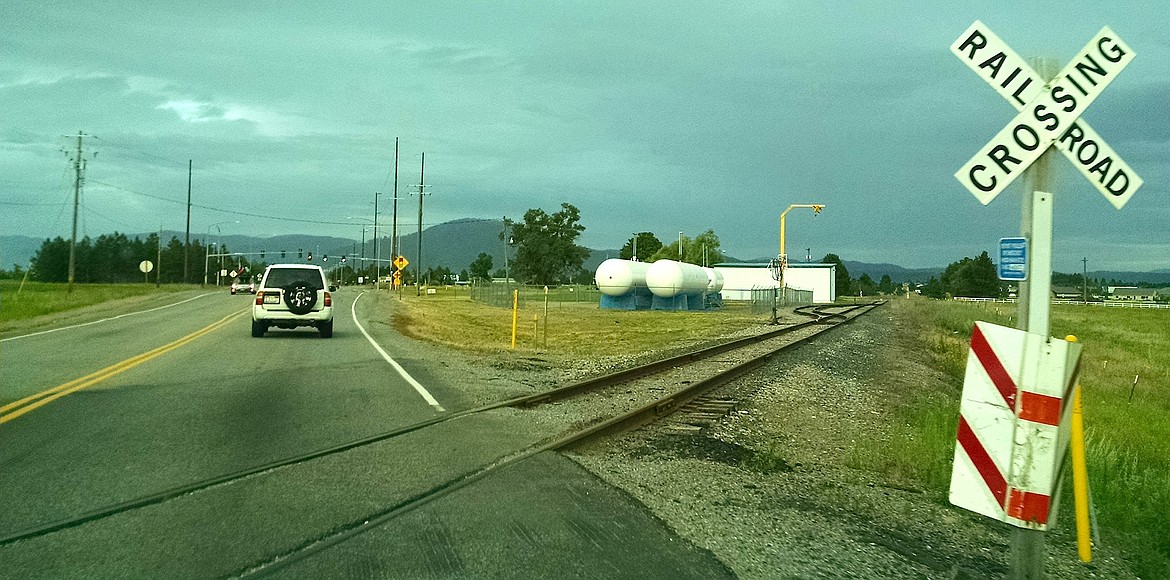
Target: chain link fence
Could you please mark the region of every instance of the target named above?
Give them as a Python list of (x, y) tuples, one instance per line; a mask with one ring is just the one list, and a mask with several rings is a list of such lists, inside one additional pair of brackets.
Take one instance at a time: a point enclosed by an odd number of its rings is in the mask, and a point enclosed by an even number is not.
[(782, 307), (813, 304), (813, 291), (786, 287), (782, 289), (771, 287), (762, 287), (756, 286), (751, 289), (751, 306), (750, 313), (755, 314), (766, 314), (771, 313), (773, 307)]
[[(543, 305), (545, 300), (545, 286), (498, 283), (477, 283), (470, 286), (470, 295), (472, 300), (494, 306), (506, 308), (512, 308), (514, 290), (518, 291), (519, 307), (523, 309), (529, 303)], [(600, 291), (592, 285), (563, 285), (548, 287), (548, 302), (550, 307), (579, 303), (600, 304)]]

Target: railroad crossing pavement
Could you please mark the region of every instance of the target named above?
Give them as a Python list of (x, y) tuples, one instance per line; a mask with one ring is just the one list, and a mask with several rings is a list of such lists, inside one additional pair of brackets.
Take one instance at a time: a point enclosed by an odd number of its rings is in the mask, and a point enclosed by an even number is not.
[(448, 578), (452, 577), (541, 578), (734, 578), (734, 574), (711, 553), (679, 537), (643, 505), (624, 492), (606, 484), (574, 462), (557, 453), (547, 452), (510, 467), (491, 477), (454, 492), (382, 526), (275, 570), (275, 578), (373, 577)]
[[(524, 414), (515, 411), (470, 417), (353, 450), (265, 473), (45, 535), (0, 546), (0, 578), (113, 577), (207, 578), (235, 576), (277, 561), (442, 487), (460, 474), (470, 473), (540, 436), (523, 427)], [(682, 540), (632, 498), (612, 488), (567, 459), (547, 454), (497, 472), (333, 547), (279, 572), (287, 577), (448, 577), (452, 576), (661, 577), (731, 577), (715, 557)]]

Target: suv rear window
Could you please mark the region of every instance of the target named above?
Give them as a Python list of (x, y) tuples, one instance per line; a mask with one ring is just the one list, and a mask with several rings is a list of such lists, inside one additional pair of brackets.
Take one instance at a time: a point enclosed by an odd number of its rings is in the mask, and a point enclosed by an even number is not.
[(301, 282), (305, 283), (308, 287), (314, 290), (318, 290), (323, 289), (321, 278), (319, 271), (314, 269), (290, 268), (274, 268), (269, 271), (264, 284), (269, 288), (279, 288), (288, 286), (294, 283)]

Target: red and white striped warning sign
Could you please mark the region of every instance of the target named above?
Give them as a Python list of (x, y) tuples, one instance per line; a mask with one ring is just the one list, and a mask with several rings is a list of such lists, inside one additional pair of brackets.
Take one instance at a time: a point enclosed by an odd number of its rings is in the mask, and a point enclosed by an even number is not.
[(1079, 344), (978, 321), (973, 330), (963, 390), (950, 494), (951, 504), (1018, 526), (1036, 529), (1047, 529), (1060, 466), (1067, 444), (1073, 385), (1081, 349)]

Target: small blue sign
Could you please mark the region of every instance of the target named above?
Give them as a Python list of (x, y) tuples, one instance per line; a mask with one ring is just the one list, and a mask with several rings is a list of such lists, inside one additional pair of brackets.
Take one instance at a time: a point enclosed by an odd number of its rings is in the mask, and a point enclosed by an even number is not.
[(998, 276), (1000, 280), (1011, 281), (1023, 281), (1027, 279), (1027, 265), (1028, 243), (1026, 238), (1022, 237), (1000, 238), (999, 250)]

